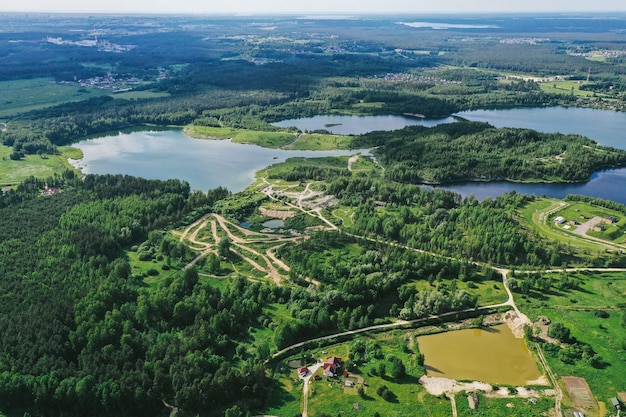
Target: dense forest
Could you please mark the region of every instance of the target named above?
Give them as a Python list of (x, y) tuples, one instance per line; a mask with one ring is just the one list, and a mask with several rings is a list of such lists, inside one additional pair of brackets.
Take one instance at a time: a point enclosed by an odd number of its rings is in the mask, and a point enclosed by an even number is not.
[(375, 153), (382, 165), (386, 167), (385, 174), (390, 180), (413, 183), (443, 183), (457, 181), (478, 180), (543, 181), (566, 182), (587, 181), (594, 171), (626, 165), (626, 151), (602, 147), (589, 139), (577, 135), (549, 134), (526, 129), (496, 128), (484, 123), (459, 122), (452, 124), (446, 124), (430, 128), (410, 127), (394, 132), (375, 132), (360, 136), (355, 141), (354, 147), (377, 147)]

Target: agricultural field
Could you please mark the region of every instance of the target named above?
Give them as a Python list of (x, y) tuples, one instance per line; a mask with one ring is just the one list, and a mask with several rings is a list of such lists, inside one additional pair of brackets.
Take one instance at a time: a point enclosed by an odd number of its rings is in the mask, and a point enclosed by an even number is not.
[(577, 97), (593, 97), (594, 93), (590, 91), (581, 90), (579, 86), (584, 85), (582, 81), (573, 80), (573, 81), (566, 80), (568, 81), (550, 81), (542, 82), (539, 84), (542, 91), (549, 93), (562, 94), (568, 94), (568, 93)]
[(0, 118), (9, 118), (20, 113), (52, 106), (73, 101), (85, 100), (89, 98), (103, 95), (102, 91), (76, 86), (56, 84), (52, 78), (35, 78), (31, 79), (4, 81), (0, 81), (0, 90), (2, 94), (0, 101)]

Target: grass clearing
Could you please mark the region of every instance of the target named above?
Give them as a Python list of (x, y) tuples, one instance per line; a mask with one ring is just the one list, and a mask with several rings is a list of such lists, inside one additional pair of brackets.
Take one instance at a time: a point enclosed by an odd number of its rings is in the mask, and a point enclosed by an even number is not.
[[(626, 273), (622, 272), (607, 273), (591, 272), (545, 274), (541, 276), (552, 278), (552, 285), (549, 291), (532, 292), (528, 295), (516, 297), (518, 307), (528, 315), (531, 320), (536, 321), (539, 316), (546, 316), (553, 322), (561, 322), (568, 328), (575, 339), (590, 346), (602, 359), (602, 365), (594, 367), (585, 359), (568, 364), (559, 358), (559, 348), (543, 345), (550, 366), (556, 374), (562, 376), (571, 375), (585, 378), (598, 402), (606, 402), (619, 391), (626, 391), (626, 341), (624, 337), (624, 330), (626, 310)], [(566, 277), (578, 284), (573, 289), (559, 290), (559, 284)]]
[(158, 260), (143, 261), (139, 260), (138, 252), (128, 251), (126, 252), (131, 268), (131, 273), (136, 276), (141, 276), (145, 284), (154, 289), (165, 279), (178, 273), (179, 269), (180, 268), (170, 267), (164, 259), (157, 261)]
[(549, 93), (562, 94), (571, 94), (578, 97), (591, 97), (595, 94), (591, 91), (580, 90), (580, 86), (585, 84), (579, 81), (547, 81), (539, 83), (541, 91)]
[(478, 302), (478, 306), (484, 306), (506, 302), (509, 297), (501, 281), (487, 281), (479, 282), (465, 281), (465, 282), (455, 279), (449, 280), (445, 279), (438, 282), (434, 282), (432, 286), (427, 280), (419, 280), (406, 284), (422, 291), (431, 291), (437, 289), (441, 291), (450, 291), (453, 287), (459, 290), (464, 290), (473, 296), (477, 296)]
[(351, 136), (335, 135), (302, 133), (291, 143), (285, 146), (284, 149), (295, 150), (323, 150), (346, 149), (350, 148), (352, 140)]
[(243, 129), (239, 129), (224, 127), (190, 126), (184, 129), (185, 134), (195, 138), (204, 139), (231, 139), (236, 143), (244, 143), (255, 144), (263, 147), (277, 149), (293, 142), (296, 137), (295, 133), (285, 132), (276, 132), (258, 131)]
[(28, 155), (17, 161), (11, 160), (10, 156), (13, 151), (12, 147), (0, 146), (0, 186), (15, 186), (31, 176), (38, 178), (48, 178), (67, 169), (75, 169), (68, 163), (67, 158), (77, 159), (82, 157), (82, 152), (76, 148), (66, 147), (59, 147), (60, 155)]
[(2, 97), (0, 100), (0, 117), (8, 118), (20, 113), (52, 106), (67, 102), (84, 100), (93, 97), (105, 95), (99, 90), (75, 86), (56, 84), (52, 78), (36, 78), (34, 79), (29, 79), (6, 81), (0, 81), (0, 91), (2, 91)]
[(543, 396), (538, 398), (536, 403), (531, 402), (529, 398), (504, 398), (488, 397), (483, 394), (477, 394), (478, 402), (478, 406), (475, 410), (469, 407), (468, 395), (465, 393), (460, 393), (455, 395), (458, 417), (475, 416), (488, 417), (497, 416), (517, 416), (538, 417), (548, 415), (548, 410), (554, 409), (554, 399)]

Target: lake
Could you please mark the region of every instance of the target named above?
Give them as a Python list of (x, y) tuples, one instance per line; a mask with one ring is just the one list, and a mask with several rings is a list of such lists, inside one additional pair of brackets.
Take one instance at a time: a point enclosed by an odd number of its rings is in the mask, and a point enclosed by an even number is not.
[(490, 384), (527, 385), (529, 381), (535, 381), (542, 376), (533, 356), (527, 347), (523, 338), (516, 338), (506, 324), (503, 324), (484, 329), (468, 329), (452, 331), (418, 337), (419, 350), (424, 356), (425, 360), (424, 365), (428, 376), (434, 376), (460, 380), (468, 380), (485, 382)]
[[(626, 150), (626, 113), (612, 111), (581, 108), (550, 107), (548, 108), (525, 108), (502, 110), (482, 110), (462, 112), (456, 114), (468, 120), (487, 122), (497, 127), (507, 127), (528, 128), (540, 131), (579, 134), (586, 136), (603, 145)], [(493, 198), (513, 190), (519, 193), (541, 195), (558, 198), (562, 198), (569, 194), (578, 194), (612, 200), (626, 205), (626, 168), (597, 172), (592, 175), (589, 182), (576, 184), (523, 184), (507, 182), (473, 183), (465, 183), (446, 186), (443, 188), (459, 193), (464, 196), (472, 194), (479, 200), (489, 197)]]
[(334, 115), (319, 115), (313, 117), (293, 119), (286, 120), (271, 124), (278, 127), (295, 127), (302, 131), (310, 131), (323, 129), (335, 134), (344, 135), (357, 135), (375, 131), (388, 131), (401, 129), (407, 126), (419, 125), (420, 126), (431, 127), (439, 124), (456, 122), (453, 117), (433, 119), (392, 115), (360, 116)]
[(192, 189), (205, 191), (222, 185), (232, 192), (240, 192), (253, 183), (257, 171), (275, 163), (282, 162), (291, 157), (300, 157), (347, 156), (359, 153), (368, 154), (368, 150), (303, 151), (267, 149), (254, 145), (233, 143), (229, 140), (208, 140), (196, 139), (186, 136), (181, 129), (160, 131), (138, 131), (84, 140), (72, 145), (82, 150), (84, 157), (80, 160), (70, 160), (71, 163), (85, 174), (122, 174), (162, 180), (176, 178), (189, 182)]
[[(86, 173), (118, 173), (158, 179), (179, 178), (188, 181), (193, 189), (206, 190), (219, 186), (223, 186), (234, 192), (242, 191), (254, 181), (255, 172), (272, 164), (297, 156), (311, 157), (349, 155), (358, 151), (288, 151), (262, 148), (255, 145), (237, 144), (229, 141), (201, 140), (188, 137), (180, 130), (146, 131), (126, 133), (82, 141), (75, 145), (83, 151), (84, 159), (72, 162)], [(547, 108), (527, 108), (504, 110), (485, 110), (461, 112), (457, 115), (470, 120), (488, 122), (497, 127), (522, 127), (547, 132), (578, 133), (589, 137), (603, 145), (626, 149), (626, 114), (612, 111), (576, 108), (551, 107)], [(589, 182), (574, 184), (523, 184), (507, 182), (478, 182), (447, 185), (445, 189), (457, 192), (464, 196), (472, 194), (479, 200), (496, 197), (512, 190), (520, 193), (562, 198), (569, 194), (579, 194), (613, 200), (626, 205), (626, 169), (615, 169), (594, 173)], [(399, 129), (409, 125), (433, 126), (438, 124), (454, 122), (455, 118), (435, 119), (425, 119), (397, 116), (345, 116), (332, 115), (288, 120), (279, 123), (286, 126), (295, 126), (302, 130), (326, 129), (335, 133), (358, 134), (374, 130), (388, 130)]]

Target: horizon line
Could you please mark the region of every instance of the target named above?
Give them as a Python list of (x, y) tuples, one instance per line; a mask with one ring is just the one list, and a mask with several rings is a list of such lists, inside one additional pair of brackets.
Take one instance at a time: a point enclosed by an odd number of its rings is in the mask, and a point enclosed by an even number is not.
[(95, 11), (77, 10), (52, 11), (42, 10), (4, 10), (0, 9), (0, 14), (52, 14), (61, 15), (65, 14), (82, 15), (142, 15), (146, 16), (165, 15), (185, 15), (189, 16), (200, 15), (208, 15), (242, 17), (263, 16), (297, 16), (342, 17), (375, 15), (379, 16), (416, 15), (530, 15), (562, 14), (560, 15), (601, 15), (611, 13), (626, 14), (626, 10), (569, 10), (533, 11), (529, 10), (525, 11), (414, 11), (357, 11), (353, 12), (345, 11), (328, 12), (314, 11), (292, 11), (286, 12), (274, 11), (270, 12), (266, 11), (248, 12), (226, 11), (116, 11), (109, 11), (99, 10)]

